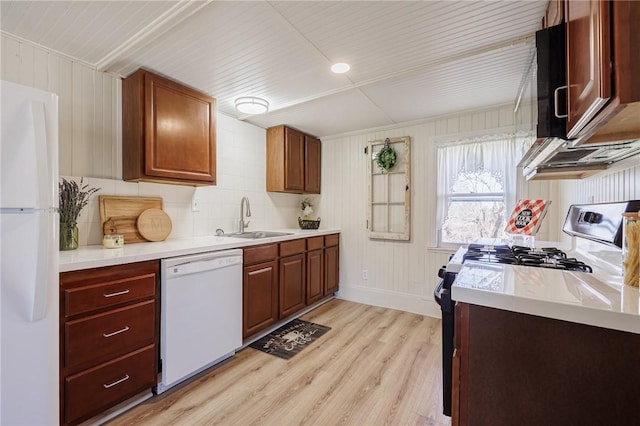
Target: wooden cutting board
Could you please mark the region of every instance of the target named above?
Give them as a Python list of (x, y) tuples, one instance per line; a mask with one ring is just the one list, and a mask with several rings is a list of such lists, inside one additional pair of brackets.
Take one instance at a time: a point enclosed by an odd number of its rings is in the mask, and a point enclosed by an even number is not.
[(106, 220), (103, 224), (103, 235), (111, 235), (118, 234), (123, 235), (125, 243), (126, 244), (141, 242), (146, 242), (147, 240), (138, 232), (136, 224), (137, 222), (137, 217), (120, 216), (122, 217), (112, 217)]
[(170, 233), (172, 228), (172, 223), (169, 216), (162, 209), (152, 208), (144, 211), (137, 217), (137, 228), (139, 233), (146, 239), (150, 241), (164, 241)]
[(155, 208), (162, 209), (163, 205), (162, 197), (117, 196), (108, 196), (100, 195), (99, 200), (100, 219), (104, 235), (120, 234), (124, 235), (125, 244), (144, 242), (148, 241), (139, 232), (137, 226), (137, 220), (139, 215), (146, 210)]

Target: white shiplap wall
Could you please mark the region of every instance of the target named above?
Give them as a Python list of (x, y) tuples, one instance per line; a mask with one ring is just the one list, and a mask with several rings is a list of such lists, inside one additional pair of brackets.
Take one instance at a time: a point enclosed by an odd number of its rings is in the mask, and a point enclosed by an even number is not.
[(32, 45), (1, 35), (1, 79), (10, 81), (56, 93), (59, 97), (59, 158), (60, 175), (84, 175), (107, 178), (121, 177), (121, 162), (118, 150), (120, 146), (117, 122), (120, 116), (120, 79), (112, 75), (100, 72), (84, 64), (63, 56)]
[[(456, 135), (489, 134), (515, 128), (512, 105), (442, 117), (412, 125), (326, 138), (322, 139), (322, 191), (318, 212), (326, 226), (342, 228), (341, 255), (340, 297), (356, 301), (430, 315), (439, 316), (439, 308), (433, 300), (433, 290), (438, 281), (437, 270), (447, 262), (451, 251), (434, 248), (436, 233), (435, 215), (436, 209), (436, 160), (435, 139), (456, 139)], [(409, 135), (412, 141), (411, 240), (407, 242), (369, 239), (366, 228), (367, 208), (367, 159), (363, 151), (368, 141)], [(523, 196), (549, 198), (557, 197), (557, 185), (552, 182), (524, 184)], [(552, 211), (543, 224), (543, 239), (558, 238), (554, 231), (557, 220)], [(368, 281), (362, 278), (362, 270), (368, 270)]]
[(628, 168), (600, 175), (580, 181), (576, 183), (575, 203), (595, 203), (634, 200), (640, 199), (640, 158), (636, 158), (636, 165)]

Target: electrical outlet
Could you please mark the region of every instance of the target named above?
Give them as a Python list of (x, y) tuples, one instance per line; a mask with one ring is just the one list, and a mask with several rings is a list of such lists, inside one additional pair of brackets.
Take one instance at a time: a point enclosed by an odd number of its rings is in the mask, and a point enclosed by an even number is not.
[(363, 269), (362, 272), (362, 279), (364, 280), (368, 280), (369, 278), (368, 274), (368, 270), (367, 269)]
[(191, 208), (192, 212), (196, 212), (200, 211), (200, 201), (199, 197), (193, 197), (192, 200), (191, 204)]

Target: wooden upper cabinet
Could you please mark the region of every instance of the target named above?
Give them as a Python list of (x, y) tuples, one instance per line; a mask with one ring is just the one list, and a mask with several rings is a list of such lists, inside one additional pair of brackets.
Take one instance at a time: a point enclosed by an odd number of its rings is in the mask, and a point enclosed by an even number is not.
[(620, 141), (640, 138), (640, 85), (637, 80), (640, 73), (640, 61), (637, 56), (640, 49), (640, 32), (636, 29), (640, 18), (640, 1), (594, 1), (568, 0), (565, 4), (565, 12), (567, 23), (567, 62), (568, 108), (567, 137), (575, 140), (576, 145)]
[(321, 156), (321, 143), (319, 139), (311, 136), (305, 136), (305, 180), (304, 185), (306, 193), (320, 194)]
[(152, 73), (146, 70), (140, 69), (125, 79), (122, 84), (123, 102), (123, 179), (130, 181), (150, 181), (191, 185), (214, 185), (216, 181), (216, 142), (215, 99), (175, 82)]
[(320, 163), (321, 147), (319, 139), (285, 126), (278, 126), (267, 129), (267, 191), (274, 192), (307, 193), (320, 193)]
[(565, 3), (565, 8), (567, 39), (567, 71), (568, 103), (567, 136), (574, 139), (583, 127), (591, 120), (611, 97), (611, 64), (610, 37), (610, 6), (609, 1), (588, 0), (572, 0)]
[(285, 128), (284, 147), (285, 160), (284, 165), (284, 189), (288, 191), (304, 191), (304, 145), (305, 143), (303, 134), (293, 129)]

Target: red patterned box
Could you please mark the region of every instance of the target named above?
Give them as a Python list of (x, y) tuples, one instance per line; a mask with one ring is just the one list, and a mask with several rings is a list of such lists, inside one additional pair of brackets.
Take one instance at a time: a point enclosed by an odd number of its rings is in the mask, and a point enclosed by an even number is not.
[(546, 213), (551, 202), (550, 200), (518, 200), (514, 209), (507, 223), (505, 231), (510, 234), (519, 234), (535, 236)]

